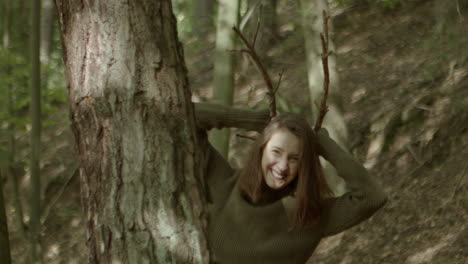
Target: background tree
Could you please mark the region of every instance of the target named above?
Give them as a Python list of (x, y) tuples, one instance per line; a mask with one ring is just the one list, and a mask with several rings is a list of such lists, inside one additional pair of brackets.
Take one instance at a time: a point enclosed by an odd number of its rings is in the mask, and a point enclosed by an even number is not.
[[(213, 28), (214, 22), (213, 24), (214, 18), (213, 19), (214, 10), (216, 5), (214, 0), (197, 0), (192, 4), (194, 4), (192, 21), (193, 21), (193, 30), (196, 36), (203, 39), (205, 37), (204, 34), (210, 32)], [(236, 2), (238, 1), (233, 1)]]
[[(16, 100), (19, 94), (26, 95), (27, 82), (24, 81), (25, 74), (30, 71), (23, 62), (22, 56), (18, 56), (16, 46), (13, 41), (21, 31), (12, 29), (15, 25), (12, 16), (18, 8), (18, 2), (2, 1), (2, 7), (0, 13), (3, 19), (1, 28), (2, 34), (2, 48), (0, 52), (1, 69), (0, 74), (0, 84), (3, 87), (0, 92), (0, 102), (6, 107), (1, 109), (0, 114), (0, 120), (2, 120), (2, 125), (6, 128), (3, 134), (6, 135), (6, 144), (5, 155), (0, 155), (1, 157), (5, 157), (4, 160), (0, 160), (0, 168), (12, 186), (12, 195), (10, 196), (14, 210), (15, 216), (16, 229), (20, 235), (22, 239), (25, 239), (25, 225), (23, 219), (23, 208), (19, 188), (19, 175), (20, 167), (15, 158), (17, 151), (15, 133), (24, 123), (24, 116), (17, 110), (25, 108), (23, 102), (26, 100)], [(29, 97), (25, 95), (27, 103), (29, 101)], [(22, 30), (27, 30), (27, 27), (23, 27)], [(0, 154), (2, 154), (2, 150), (0, 147)], [(24, 53), (23, 57), (26, 57)]]
[[(258, 39), (257, 49), (262, 57), (266, 57), (268, 49), (272, 47), (279, 43), (278, 21), (277, 12), (278, 0), (261, 0), (261, 7), (257, 11), (257, 16), (260, 15), (261, 17), (261, 31), (259, 32)], [(257, 18), (252, 20), (254, 26), (255, 27), (256, 22)]]
[[(234, 75), (235, 55), (232, 51), (235, 47), (235, 37), (232, 27), (237, 25), (239, 13), (239, 1), (225, 0), (221, 0), (218, 4), (218, 16), (216, 32), (216, 42), (213, 77), (213, 95), (212, 102), (229, 106), (233, 104), (233, 97), (235, 92), (234, 87)], [(226, 158), (228, 155), (230, 136), (230, 130), (226, 128), (219, 130), (210, 131), (210, 140), (215, 148)]]
[(57, 0), (63, 43), (72, 125), (79, 156), (82, 196), (87, 222), (89, 257), (90, 263), (208, 263), (208, 252), (204, 235), (204, 205), (201, 191), (201, 156), (196, 142), (195, 125), (182, 48), (177, 38), (176, 21), (172, 13), (171, 1), (136, 1), (88, 2), (84, 6), (81, 2)]
[(0, 262), (6, 264), (11, 264), (10, 247), (8, 231), (8, 226), (6, 214), (5, 209), (5, 204), (3, 196), (3, 176), (4, 175), (0, 174), (0, 245), (2, 245), (0, 248)]
[[(311, 106), (313, 122), (315, 123), (319, 110), (321, 99), (323, 96), (323, 69), (321, 60), (322, 46), (319, 34), (323, 32), (323, 19), (322, 10), (328, 11), (328, 4), (326, 0), (320, 0), (314, 1), (300, 0), (301, 8), (302, 24), (306, 57), (307, 77)], [(330, 85), (328, 101), (329, 110), (323, 122), (323, 127), (327, 128), (332, 138), (344, 148), (346, 149), (347, 137), (347, 131), (341, 111), (340, 97), (338, 75), (336, 68), (336, 60), (334, 54), (331, 54), (328, 59), (329, 63), (330, 79)], [(326, 172), (327, 179), (336, 194), (343, 193), (345, 188), (343, 180), (338, 177), (336, 172), (333, 167), (325, 160), (321, 159), (322, 163)], [(329, 47), (333, 52), (334, 48), (333, 41), (329, 38)], [(332, 32), (332, 24), (329, 22), (329, 31)]]
[(31, 263), (42, 263), (42, 257), (40, 237), (41, 192), (40, 169), (39, 165), (40, 157), (41, 120), (41, 100), (40, 57), (40, 13), (41, 9), (40, 0), (33, 0), (31, 8), (31, 37), (30, 41), (31, 45), (31, 52), (30, 56), (31, 62), (31, 102), (30, 107), (32, 127), (31, 128), (31, 158), (30, 163), (31, 181), (32, 193), (30, 199), (30, 243)]

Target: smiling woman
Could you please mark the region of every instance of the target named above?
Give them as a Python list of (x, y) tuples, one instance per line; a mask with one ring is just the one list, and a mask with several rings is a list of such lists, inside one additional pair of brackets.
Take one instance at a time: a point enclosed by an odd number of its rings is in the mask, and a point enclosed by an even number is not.
[(321, 169), (318, 156), (315, 135), (307, 121), (300, 115), (289, 113), (283, 113), (273, 119), (265, 129), (254, 145), (244, 167), (241, 171), (239, 177), (241, 193), (246, 199), (255, 204), (272, 202), (287, 196), (294, 196), (295, 208), (293, 214), (293, 223), (297, 226), (304, 226), (318, 220), (321, 203), (327, 196), (331, 196), (331, 192), (326, 182)]
[(264, 180), (267, 186), (274, 190), (280, 190), (286, 186), (297, 177), (298, 165), (300, 154), (300, 147), (299, 138), (286, 129), (279, 129), (274, 132), (263, 151), (262, 158), (262, 171)]
[[(305, 263), (323, 237), (341, 232), (367, 219), (385, 204), (386, 197), (376, 179), (368, 175), (367, 170), (349, 154), (341, 149), (328, 135), (325, 129), (315, 134), (307, 122), (301, 115), (284, 113), (272, 119), (254, 143), (243, 168), (237, 172), (205, 140), (208, 159), (206, 170), (207, 189), (210, 202), (208, 233), (213, 263), (271, 263), (276, 264)], [(203, 130), (211, 128), (208, 124), (212, 123), (216, 126), (233, 126), (233, 119), (242, 120), (242, 127), (256, 127), (252, 124), (262, 125), (262, 121), (252, 121), (246, 115), (256, 115), (261, 118), (262, 114), (225, 108), (215, 114), (215, 122), (210, 122), (202, 107), (196, 106), (197, 125)], [(319, 160), (319, 156), (324, 157), (335, 167), (339, 175), (346, 181), (349, 192), (339, 197), (333, 197), (324, 177)]]

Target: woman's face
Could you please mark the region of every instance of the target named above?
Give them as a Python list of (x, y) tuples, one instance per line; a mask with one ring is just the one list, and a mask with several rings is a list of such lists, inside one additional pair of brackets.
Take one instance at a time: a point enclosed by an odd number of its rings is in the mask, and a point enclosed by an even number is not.
[(286, 129), (279, 129), (274, 132), (264, 148), (262, 156), (262, 161), (261, 163), (263, 176), (266, 183), (271, 189), (278, 190), (283, 188), (293, 181), (297, 176), (301, 148), (300, 147), (300, 141), (298, 137)]

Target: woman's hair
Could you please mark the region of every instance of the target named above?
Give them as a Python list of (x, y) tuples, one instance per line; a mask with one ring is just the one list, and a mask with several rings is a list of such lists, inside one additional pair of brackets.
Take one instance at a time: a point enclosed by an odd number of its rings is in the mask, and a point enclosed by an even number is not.
[[(331, 191), (324, 177), (317, 152), (317, 146), (315, 134), (306, 120), (301, 116), (297, 114), (287, 113), (282, 113), (272, 119), (269, 124), (255, 142), (247, 159), (244, 168), (240, 171), (239, 186), (241, 194), (252, 203), (256, 204), (260, 203), (269, 197), (272, 193), (276, 193), (281, 196), (288, 194), (293, 194), (296, 202), (293, 215), (293, 226), (300, 227), (318, 222), (320, 215), (322, 202), (327, 196), (331, 195)], [(264, 180), (261, 163), (264, 149), (273, 133), (280, 129), (286, 129), (298, 137), (302, 148), (299, 161), (298, 173), (297, 177), (282, 190), (274, 191), (267, 186)]]

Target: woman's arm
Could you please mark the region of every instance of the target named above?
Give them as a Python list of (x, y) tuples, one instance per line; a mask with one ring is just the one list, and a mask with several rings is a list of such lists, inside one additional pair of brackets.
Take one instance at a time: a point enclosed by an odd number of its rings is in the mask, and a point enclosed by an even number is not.
[(369, 175), (367, 170), (353, 157), (342, 149), (330, 138), (325, 130), (321, 130), (317, 135), (320, 154), (334, 166), (338, 173), (346, 182), (348, 192), (339, 197), (328, 199), (325, 202), (321, 221), (323, 236), (333, 235), (353, 226), (368, 218), (386, 203), (387, 198), (376, 178)]
[(216, 104), (204, 103), (194, 103), (195, 109), (195, 114), (197, 125), (197, 127), (203, 130), (209, 130), (213, 128), (218, 128), (233, 127), (245, 129), (251, 131), (261, 132), (268, 123), (269, 121), (269, 112), (266, 110), (261, 111), (238, 109), (226, 106)]
[(199, 143), (204, 152), (204, 158), (205, 162), (204, 167), (208, 198), (211, 202), (215, 201), (222, 202), (230, 192), (234, 182), (229, 178), (235, 173), (229, 163), (209, 144), (206, 133), (209, 129), (216, 128), (234, 127), (241, 128), (260, 132), (268, 124), (269, 116), (269, 111), (258, 111), (237, 109), (221, 105), (205, 103), (194, 103), (196, 123), (199, 130)]

